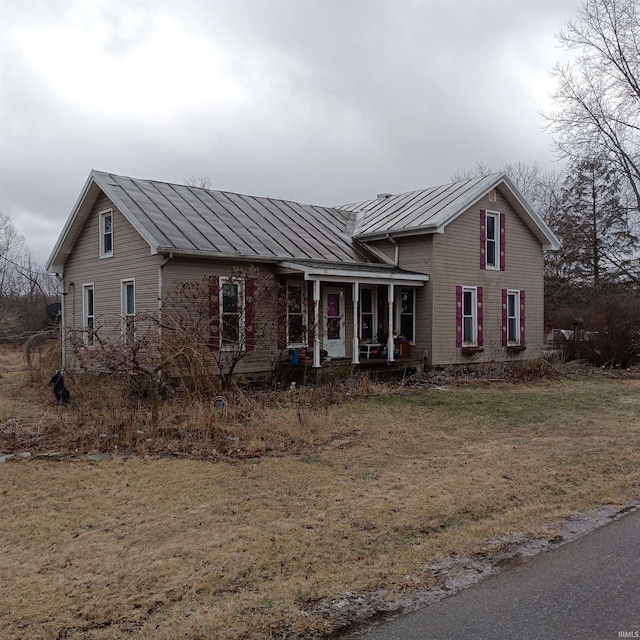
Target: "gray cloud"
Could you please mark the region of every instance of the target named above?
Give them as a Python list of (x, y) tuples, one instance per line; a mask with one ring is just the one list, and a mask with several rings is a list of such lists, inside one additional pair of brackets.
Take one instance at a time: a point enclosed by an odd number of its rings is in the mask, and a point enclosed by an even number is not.
[(546, 108), (548, 70), (559, 56), (553, 36), (573, 14), (575, 2), (506, 1), (322, 2), (11, 2), (0, 2), (0, 208), (13, 219), (39, 260), (44, 262), (91, 169), (177, 182), (192, 176), (209, 175), (215, 188), (322, 204), (337, 204), (359, 200), (383, 191), (397, 192), (445, 182), (457, 171), (483, 163), (552, 162), (549, 136), (543, 132), (539, 110)]

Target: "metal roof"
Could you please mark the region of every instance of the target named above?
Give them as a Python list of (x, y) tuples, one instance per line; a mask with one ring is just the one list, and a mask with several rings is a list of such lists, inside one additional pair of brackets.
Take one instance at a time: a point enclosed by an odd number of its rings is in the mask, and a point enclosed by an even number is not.
[(235, 255), (266, 258), (292, 258), (315, 259), (342, 262), (365, 262), (366, 258), (354, 248), (352, 237), (345, 232), (349, 221), (349, 213), (325, 207), (306, 205), (290, 201), (258, 197), (149, 180), (141, 180), (94, 171), (93, 176), (106, 194), (142, 224), (154, 240), (155, 249), (204, 252), (208, 254)]
[(48, 267), (63, 265), (100, 190), (107, 196), (148, 243), (153, 253), (170, 252), (198, 255), (259, 259), (308, 259), (335, 262), (364, 263), (370, 260), (353, 240), (348, 228), (351, 214), (333, 208), (307, 205), (285, 200), (252, 196), (156, 181), (136, 179), (93, 170), (48, 262)]
[(443, 230), (445, 226), (493, 189), (499, 189), (512, 206), (542, 243), (545, 249), (558, 248), (559, 244), (551, 230), (526, 202), (515, 186), (504, 173), (495, 173), (486, 176), (395, 195), (385, 194), (367, 201), (340, 206), (340, 209), (354, 213), (356, 217), (352, 223), (354, 237), (364, 241), (384, 237), (388, 235), (410, 235), (416, 233), (430, 233)]
[(443, 231), (445, 226), (493, 189), (499, 189), (547, 250), (559, 247), (559, 243), (544, 221), (534, 212), (504, 173), (396, 195), (391, 195), (335, 208), (309, 205), (265, 197), (257, 197), (157, 181), (136, 179), (93, 170), (90, 175), (47, 263), (47, 270), (61, 272), (87, 218), (101, 192), (107, 196), (150, 246), (151, 253), (171, 253), (195, 256), (261, 260), (312, 260), (335, 264), (346, 263), (356, 266), (379, 261), (365, 249), (367, 241), (392, 235), (405, 235)]

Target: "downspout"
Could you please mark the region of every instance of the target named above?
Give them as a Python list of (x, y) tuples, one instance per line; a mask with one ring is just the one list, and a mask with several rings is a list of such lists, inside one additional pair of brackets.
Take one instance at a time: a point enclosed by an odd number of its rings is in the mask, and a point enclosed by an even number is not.
[(159, 331), (159, 337), (161, 337), (162, 331), (162, 315), (164, 295), (164, 268), (168, 262), (173, 259), (173, 253), (170, 253), (168, 257), (159, 265), (158, 272), (158, 309)]
[(64, 371), (66, 367), (66, 321), (65, 304), (64, 275), (62, 274), (56, 274), (61, 282), (62, 284), (60, 296), (61, 312), (61, 325), (60, 330), (61, 352), (61, 370)]

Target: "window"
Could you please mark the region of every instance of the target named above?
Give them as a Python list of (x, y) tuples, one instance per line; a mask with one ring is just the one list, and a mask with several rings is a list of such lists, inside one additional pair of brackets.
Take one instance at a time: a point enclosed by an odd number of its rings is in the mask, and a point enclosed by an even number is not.
[(508, 291), (507, 296), (507, 339), (508, 343), (514, 344), (518, 343), (520, 338), (519, 317), (519, 291)]
[(477, 313), (476, 292), (476, 288), (463, 288), (462, 295), (462, 341), (463, 345), (475, 345), (477, 338)]
[(502, 289), (502, 304), (503, 346), (512, 347), (516, 346), (520, 347), (524, 347), (525, 339), (525, 290), (512, 290)]
[(456, 286), (456, 345), (464, 349), (472, 347), (476, 350), (482, 350), (483, 344), (483, 287), (479, 286), (476, 287)]
[(480, 212), (480, 269), (486, 269), (505, 270), (505, 213), (492, 212), (482, 209)]
[(122, 329), (123, 337), (126, 343), (130, 343), (134, 339), (135, 327), (135, 281), (131, 279), (121, 281), (121, 303)]
[(220, 340), (221, 346), (230, 348), (240, 345), (243, 339), (244, 321), (244, 309), (243, 290), (242, 283), (225, 278), (221, 278), (220, 299)]
[(113, 212), (109, 210), (100, 213), (100, 257), (113, 257)]
[(375, 301), (374, 290), (371, 288), (362, 288), (360, 291), (360, 338), (364, 340), (373, 340), (376, 338), (375, 307)]
[(95, 341), (95, 320), (94, 297), (94, 284), (85, 284), (82, 289), (83, 295), (83, 324), (85, 345), (93, 346)]
[(287, 344), (291, 346), (302, 346), (306, 345), (306, 303), (304, 293), (304, 288), (302, 284), (295, 284), (289, 283), (287, 287)]
[(411, 342), (414, 342), (415, 324), (415, 315), (414, 311), (415, 307), (415, 293), (414, 289), (401, 289), (400, 294), (400, 321), (399, 323), (400, 335), (406, 338)]
[(499, 243), (500, 225), (499, 214), (486, 212), (486, 238), (485, 245), (486, 267), (488, 269), (496, 269), (500, 267), (499, 260)]

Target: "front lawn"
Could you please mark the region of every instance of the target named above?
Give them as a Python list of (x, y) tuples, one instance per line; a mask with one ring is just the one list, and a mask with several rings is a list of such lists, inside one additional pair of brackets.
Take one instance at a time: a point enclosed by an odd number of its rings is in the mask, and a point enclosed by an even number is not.
[[(405, 389), (325, 406), (319, 419), (331, 427), (325, 439), (310, 439), (308, 448), (296, 446), (294, 454), (221, 461), (151, 455), (124, 455), (113, 446), (111, 459), (96, 464), (80, 458), (14, 460), (0, 464), (0, 626), (8, 638), (139, 639), (208, 638), (318, 638), (346, 624), (349, 604), (376, 595), (391, 603), (436, 585), (439, 578), (427, 565), (452, 554), (472, 554), (491, 541), (518, 530), (533, 538), (554, 536), (545, 524), (607, 504), (620, 504), (640, 498), (640, 380), (558, 379), (527, 384), (460, 384), (443, 388)], [(22, 397), (18, 417), (29, 415), (42, 433), (58, 413), (44, 397), (27, 412)], [(278, 419), (298, 420), (299, 414), (277, 407)]]

